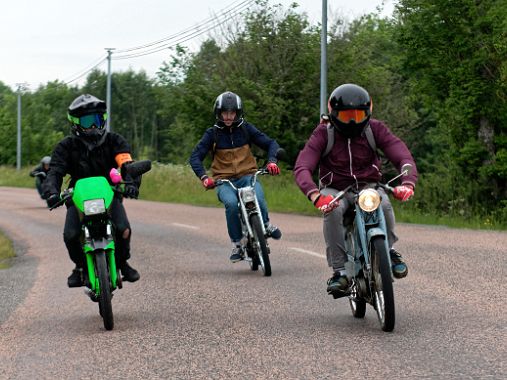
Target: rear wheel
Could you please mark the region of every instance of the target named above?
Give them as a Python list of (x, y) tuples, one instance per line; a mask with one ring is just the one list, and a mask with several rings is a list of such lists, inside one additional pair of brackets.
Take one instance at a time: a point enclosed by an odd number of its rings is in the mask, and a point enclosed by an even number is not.
[(97, 278), (99, 279), (99, 287), (100, 291), (99, 298), (99, 312), (102, 317), (105, 329), (108, 330), (112, 330), (114, 326), (113, 314), (111, 300), (112, 295), (111, 292), (110, 278), (106, 260), (105, 252), (101, 251), (96, 253), (95, 257), (96, 265)]
[(271, 268), (269, 255), (269, 251), (267, 246), (266, 239), (263, 232), (260, 215), (255, 214), (250, 217), (250, 222), (253, 232), (254, 236), (253, 247), (257, 254), (258, 259), (261, 267), (265, 276), (271, 276)]
[(373, 286), (372, 290), (374, 305), (383, 331), (389, 332), (394, 329), (395, 321), (395, 310), (392, 278), (385, 241), (383, 237), (373, 237), (370, 248), (372, 264)]

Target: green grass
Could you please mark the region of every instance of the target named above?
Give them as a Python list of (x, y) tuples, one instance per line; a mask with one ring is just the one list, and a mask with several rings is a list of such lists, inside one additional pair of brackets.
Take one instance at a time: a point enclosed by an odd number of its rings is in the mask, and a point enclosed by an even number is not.
[(1, 232), (0, 233), (0, 269), (4, 269), (8, 267), (8, 261), (7, 259), (15, 256), (11, 241)]
[(35, 187), (35, 179), (28, 175), (35, 166), (31, 167), (25, 167), (18, 171), (14, 168), (5, 166), (0, 166), (0, 186), (23, 187)]
[[(152, 170), (144, 175), (140, 195), (141, 199), (164, 202), (183, 203), (195, 205), (221, 207), (214, 191), (205, 191), (200, 182), (189, 166), (153, 163)], [(291, 171), (282, 171), (282, 175), (276, 177), (264, 176), (261, 179), (270, 211), (308, 215), (320, 215), (319, 211), (315, 209), (295, 184)], [(476, 217), (476, 219), (466, 219), (450, 215), (440, 215), (430, 212), (422, 212), (414, 208), (412, 203), (402, 204), (393, 201), (397, 222), (437, 225), (444, 225), (457, 228), (488, 229), (495, 229), (506, 230), (507, 226), (497, 223), (489, 217)], [(28, 167), (18, 171), (11, 167), (0, 167), (0, 186), (30, 187), (35, 188), (34, 181), (28, 174), (32, 168)]]

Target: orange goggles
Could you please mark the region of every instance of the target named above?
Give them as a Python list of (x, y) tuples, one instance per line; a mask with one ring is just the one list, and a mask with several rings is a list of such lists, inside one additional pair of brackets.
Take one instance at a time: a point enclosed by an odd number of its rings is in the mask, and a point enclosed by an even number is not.
[(364, 121), (367, 117), (366, 110), (350, 109), (348, 110), (341, 110), (337, 112), (337, 116), (336, 116), (338, 120), (344, 123), (348, 123), (352, 120), (353, 120), (357, 123)]

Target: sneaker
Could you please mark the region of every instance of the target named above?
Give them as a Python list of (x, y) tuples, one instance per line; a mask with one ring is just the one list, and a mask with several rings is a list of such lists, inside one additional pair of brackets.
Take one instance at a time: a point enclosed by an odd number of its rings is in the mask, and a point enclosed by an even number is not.
[(79, 287), (83, 286), (83, 269), (78, 267), (76, 267), (68, 278), (68, 287), (72, 288), (75, 287)]
[(406, 264), (403, 260), (401, 254), (394, 249), (390, 249), (390, 255), (392, 266), (392, 270), (394, 277), (400, 279), (406, 277), (408, 273), (408, 268)]
[(340, 274), (340, 272), (335, 272), (332, 277), (328, 279), (327, 284), (327, 292), (330, 293), (338, 292), (342, 292), (342, 293), (348, 290), (349, 286), (348, 278), (344, 275)]
[(121, 272), (123, 276), (122, 281), (134, 282), (140, 279), (140, 275), (138, 271), (132, 267), (127, 263), (124, 263), (120, 268)]
[(279, 228), (275, 226), (270, 223), (269, 223), (265, 226), (266, 236), (266, 237), (270, 237), (276, 240), (278, 240), (281, 238), (282, 234)]
[(230, 259), (231, 262), (234, 263), (241, 261), (244, 259), (244, 255), (242, 247), (238, 246), (237, 246), (235, 247), (234, 247), (231, 254)]

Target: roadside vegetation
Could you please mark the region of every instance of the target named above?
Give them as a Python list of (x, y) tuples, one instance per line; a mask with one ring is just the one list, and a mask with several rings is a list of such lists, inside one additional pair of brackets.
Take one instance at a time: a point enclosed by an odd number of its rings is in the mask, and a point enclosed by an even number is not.
[[(154, 162), (151, 171), (144, 175), (140, 192), (140, 199), (163, 202), (179, 203), (203, 206), (222, 207), (217, 199), (215, 191), (205, 191), (200, 182), (195, 176), (190, 167), (186, 165), (162, 164)], [(460, 202), (456, 202), (453, 213), (435, 213), (430, 211), (426, 213), (421, 211), (417, 204), (427, 190), (423, 179), (417, 187), (415, 196), (411, 201), (404, 204), (393, 200), (392, 204), (395, 208), (397, 222), (438, 225), (460, 228), (487, 229), (507, 229), (506, 225), (498, 222), (499, 218), (484, 213), (468, 214), (464, 212), (465, 208), (459, 208)], [(282, 175), (276, 177), (264, 176), (260, 179), (263, 185), (270, 211), (277, 212), (319, 216), (320, 212), (315, 209), (295, 184), (292, 172), (282, 165)], [(10, 167), (0, 167), (0, 186), (26, 187), (35, 189), (33, 178), (28, 181), (24, 178), (31, 168), (24, 168), (19, 172)]]
[(0, 231), (0, 270), (8, 267), (8, 259), (15, 256), (11, 241)]
[[(507, 225), (507, 68), (507, 2), (503, 0), (398, 0), (392, 17), (382, 17), (380, 12), (350, 20), (331, 16), (328, 25), (328, 93), (342, 83), (356, 83), (367, 89), (373, 98), (373, 117), (387, 122), (392, 131), (404, 140), (414, 156), (419, 174), (415, 200), (406, 205), (398, 206), (398, 220), (489, 228), (502, 228)], [(136, 159), (147, 158), (164, 164), (147, 177), (143, 196), (158, 200), (204, 204), (216, 202), (213, 192), (204, 193), (184, 166), (193, 147), (214, 121), (212, 110), (216, 96), (226, 90), (237, 92), (243, 99), (246, 119), (276, 139), (287, 152), (287, 165), (291, 166), (319, 120), (320, 60), (320, 23), (311, 21), (295, 4), (287, 8), (276, 4), (275, 0), (258, 0), (256, 4), (204, 39), (196, 52), (179, 45), (162, 57), (158, 73), (152, 79), (143, 71), (113, 72), (112, 77), (112, 129), (127, 138)], [(57, 80), (22, 94), (22, 163), (35, 166), (43, 156), (50, 154), (55, 144), (70, 131), (65, 109), (78, 94), (91, 93), (104, 99), (106, 95), (106, 72), (95, 70), (90, 72), (83, 86), (71, 86)], [(16, 162), (16, 92), (0, 82), (0, 165), (13, 166)], [(313, 213), (312, 208), (297, 191), (288, 172), (282, 179), (264, 179), (272, 209), (279, 211)], [(0, 183), (26, 187), (31, 183), (27, 173), (18, 179), (5, 172), (0, 172)], [(168, 172), (167, 180), (159, 170)]]

